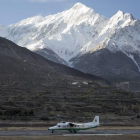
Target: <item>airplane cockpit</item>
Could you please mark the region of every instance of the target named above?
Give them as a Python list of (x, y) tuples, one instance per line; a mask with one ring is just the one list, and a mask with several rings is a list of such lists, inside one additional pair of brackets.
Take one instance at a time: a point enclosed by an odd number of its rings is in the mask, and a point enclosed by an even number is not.
[(58, 127), (62, 127), (61, 126), (57, 124), (56, 126)]

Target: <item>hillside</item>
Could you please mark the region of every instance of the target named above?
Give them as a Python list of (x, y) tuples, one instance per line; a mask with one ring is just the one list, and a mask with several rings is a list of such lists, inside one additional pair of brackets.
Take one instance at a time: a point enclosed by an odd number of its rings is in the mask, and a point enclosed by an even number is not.
[(12, 78), (12, 77), (14, 78), (9, 81), (11, 83), (17, 80), (20, 82), (20, 79), (16, 78), (13, 77), (16, 76), (20, 77), (24, 77), (23, 79), (24, 81), (24, 78), (36, 84), (45, 82), (49, 84), (49, 83), (62, 82), (75, 81), (76, 76), (78, 81), (79, 78), (79, 80), (83, 78), (83, 80), (95, 80), (100, 81), (107, 82), (107, 81), (95, 76), (83, 73), (79, 71), (60, 64), (58, 64), (48, 60), (41, 56), (28, 50), (28, 49), (21, 47), (18, 46), (12, 42), (7, 40), (3, 38), (0, 38), (0, 58), (1, 56), (0, 63), (1, 67), (0, 72), (1, 77), (8, 76)]
[[(0, 120), (22, 120), (27, 121), (31, 120), (34, 121), (43, 120), (52, 121), (67, 120), (78, 121), (91, 120), (93, 116), (98, 114), (103, 122), (108, 123), (108, 122), (112, 123), (117, 120), (121, 123), (125, 123), (125, 116), (128, 116), (127, 120), (136, 119), (140, 112), (140, 100), (139, 94), (117, 89), (108, 82), (98, 77), (91, 75), (85, 74), (76, 70), (63, 65), (52, 62), (44, 58), (39, 55), (32, 52), (25, 48), (20, 47), (10, 41), (0, 37), (0, 104)], [(107, 121), (105, 117), (108, 117)]]

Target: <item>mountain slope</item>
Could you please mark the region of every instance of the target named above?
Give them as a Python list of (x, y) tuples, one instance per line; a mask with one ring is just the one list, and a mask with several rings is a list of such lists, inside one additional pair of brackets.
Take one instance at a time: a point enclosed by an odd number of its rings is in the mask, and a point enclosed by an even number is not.
[[(6, 26), (0, 26), (0, 35), (9, 39), (13, 41), (19, 45), (27, 48), (40, 54), (44, 57), (55, 62), (65, 64), (87, 73), (93, 74), (98, 76), (102, 76), (108, 79), (115, 79), (116, 77), (122, 79), (129, 79), (133, 80), (136, 78), (138, 81), (140, 73), (139, 74), (140, 68), (140, 21), (134, 18), (131, 14), (127, 13), (123, 13), (122, 11), (118, 11), (112, 18), (108, 19), (100, 15), (90, 8), (80, 3), (76, 3), (71, 9), (54, 15), (51, 15), (46, 17), (38, 16), (26, 19), (18, 23), (12, 25)], [(99, 60), (101, 55), (97, 56), (96, 53), (101, 53), (104, 58), (104, 65), (101, 65)], [(90, 64), (87, 60), (92, 58), (93, 56), (95, 60), (90, 60)], [(108, 65), (111, 70), (106, 69)], [(126, 69), (130, 69), (126, 73)], [(112, 60), (109, 60), (109, 55)], [(96, 68), (92, 67), (96, 65)], [(117, 57), (121, 56), (121, 58)], [(123, 68), (122, 66), (126, 66)]]
[[(72, 68), (67, 67), (67, 66), (52, 62), (35, 53), (32, 52), (25, 48), (18, 46), (12, 42), (4, 38), (0, 38), (0, 98), (0, 120), (12, 120), (31, 121), (31, 120), (35, 121), (46, 120), (51, 122), (55, 120), (62, 119), (72, 120), (72, 121), (81, 119), (81, 115), (83, 121), (89, 117), (92, 117), (88, 119), (90, 119), (97, 113), (104, 116), (104, 114), (114, 114), (115, 117), (121, 115), (126, 122), (126, 117), (123, 117), (123, 115), (136, 116), (139, 112), (133, 107), (139, 100), (139, 94), (124, 91), (109, 85), (110, 83), (98, 77), (88, 74), (86, 74)], [(122, 113), (124, 106), (130, 107), (128, 111)], [(75, 85), (70, 83), (74, 81), (79, 81), (79, 83)], [(89, 84), (84, 84), (85, 82), (90, 80)], [(104, 118), (104, 119), (106, 123), (106, 118)], [(135, 123), (138, 123), (137, 119)]]
[(140, 25), (140, 21), (134, 19), (132, 15), (130, 14), (126, 14), (120, 11), (118, 13), (111, 18), (106, 26), (102, 31), (99, 36), (99, 38), (104, 38), (104, 40), (92, 50), (90, 52), (83, 55), (75, 58), (76, 59), (71, 59), (71, 63), (73, 64), (73, 67), (81, 70), (88, 73), (100, 76), (109, 80), (116, 81), (131, 81), (135, 80), (139, 81), (140, 75)]
[[(94, 74), (109, 80), (112, 81), (134, 81), (138, 81), (140, 77), (139, 69), (138, 68), (132, 59), (128, 57), (123, 52), (119, 51), (115, 52), (117, 53), (112, 53), (110, 50), (106, 49), (103, 49), (90, 53), (85, 54), (80, 57), (72, 59), (74, 68), (78, 69), (86, 73)], [(139, 58), (139, 56), (135, 54), (133, 55), (138, 58)], [(140, 62), (140, 59), (139, 60)]]
[(54, 62), (62, 64), (67, 65), (67, 62), (61, 58), (53, 51), (49, 49), (45, 48), (44, 49), (40, 49), (34, 50), (34, 52), (48, 59), (49, 60), (53, 61)]
[(107, 81), (95, 76), (83, 73), (79, 71), (60, 64), (58, 64), (48, 60), (37, 54), (32, 52), (25, 48), (17, 46), (17, 45), (10, 41), (3, 38), (0, 38), (0, 78), (0, 83), (10, 84), (16, 82), (29, 84), (33, 85), (48, 84), (46, 85), (57, 83), (61, 84), (62, 83), (78, 80), (85, 80), (102, 81), (107, 84)]
[(49, 64), (45, 59), (39, 56), (24, 48), (22, 48), (11, 42), (3, 38), (0, 38), (0, 80), (1, 84), (11, 84), (19, 82), (17, 83), (36, 85), (47, 82), (49, 83), (58, 82), (58, 80), (63, 81), (63, 77), (59, 75), (58, 74)]

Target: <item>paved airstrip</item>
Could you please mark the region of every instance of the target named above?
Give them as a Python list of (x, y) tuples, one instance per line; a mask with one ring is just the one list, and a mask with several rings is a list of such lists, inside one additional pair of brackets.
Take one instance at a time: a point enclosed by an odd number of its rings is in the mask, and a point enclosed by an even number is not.
[(90, 135), (88, 136), (95, 135), (120, 135), (135, 134), (140, 134), (140, 130), (93, 130), (83, 131), (79, 131), (76, 133), (71, 133), (67, 131), (54, 131), (54, 133), (51, 133), (51, 131), (45, 130), (16, 130), (10, 131), (12, 130), (8, 131), (10, 130), (6, 131), (0, 131), (0, 136), (42, 136), (53, 135), (57, 136), (57, 135), (61, 136), (59, 135), (66, 136), (86, 136)]

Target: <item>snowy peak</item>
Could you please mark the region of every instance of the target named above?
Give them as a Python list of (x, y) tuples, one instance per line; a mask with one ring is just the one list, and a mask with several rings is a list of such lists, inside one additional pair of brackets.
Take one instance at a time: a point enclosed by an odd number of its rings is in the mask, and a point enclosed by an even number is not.
[(84, 5), (85, 4), (80, 3), (76, 3), (72, 8), (73, 9), (78, 9), (85, 8), (89, 8)]
[(113, 17), (115, 18), (122, 19), (123, 19), (123, 18), (127, 20), (128, 19), (134, 20), (133, 19), (135, 18), (131, 15), (133, 14), (128, 13), (124, 13), (124, 12), (119, 10)]
[(87, 22), (87, 23), (91, 22), (90, 23), (95, 22), (95, 20), (98, 20), (96, 19), (101, 18), (106, 19), (106, 18), (100, 15), (94, 11), (92, 11), (94, 10), (80, 3), (78, 3), (76, 4), (70, 9), (64, 12), (59, 14), (59, 15), (63, 15), (64, 22), (70, 24), (78, 25), (82, 23), (83, 22)]
[(87, 11), (92, 10), (92, 11), (94, 10), (86, 6), (81, 3), (78, 3), (74, 5), (71, 9), (72, 10), (80, 10)]
[(112, 17), (117, 18), (123, 17), (124, 13), (124, 12), (120, 10)]
[(117, 27), (121, 27), (119, 26), (123, 27), (127, 25), (125, 24), (128, 24), (132, 22), (134, 20), (135, 20), (133, 16), (129, 13), (125, 13), (121, 11), (119, 11), (110, 19), (108, 24), (112, 26), (110, 27), (116, 26)]
[(129, 52), (130, 54), (133, 53), (139, 53), (140, 55), (140, 47), (139, 49), (140, 43), (140, 30), (139, 25), (140, 27), (140, 21), (136, 20), (130, 13), (125, 13), (121, 11), (118, 11), (117, 14), (112, 17), (108, 22), (108, 23), (105, 28), (104, 27), (100, 35), (104, 37), (101, 43), (99, 44), (102, 44), (100, 48), (99, 47), (97, 48), (98, 50), (103, 48), (107, 48), (111, 51), (114, 52), (121, 51), (126, 54)]
[(119, 30), (122, 28), (124, 28), (130, 25), (133, 25), (135, 21), (134, 17), (129, 13), (125, 13), (119, 10), (113, 17), (111, 17), (106, 25), (102, 30), (99, 35), (99, 39), (101, 36), (102, 38), (101, 42), (102, 41), (108, 37), (109, 38)]

